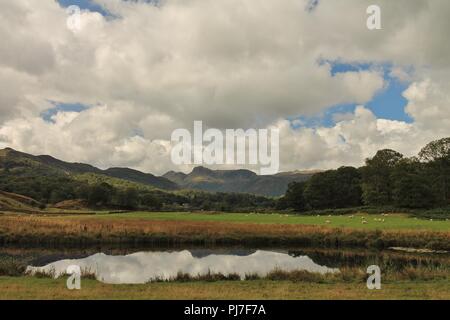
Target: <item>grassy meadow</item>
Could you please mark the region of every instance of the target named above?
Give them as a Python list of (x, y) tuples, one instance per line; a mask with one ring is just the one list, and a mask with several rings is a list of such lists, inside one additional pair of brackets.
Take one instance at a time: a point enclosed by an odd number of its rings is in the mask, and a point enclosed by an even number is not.
[[(403, 230), (421, 230), (450, 231), (450, 221), (446, 220), (421, 219), (403, 214), (390, 214), (386, 215), (378, 214), (369, 215), (361, 213), (354, 215), (343, 215), (339, 216), (323, 215), (308, 216), (291, 214), (264, 214), (250, 213), (246, 214), (240, 213), (193, 213), (171, 212), (152, 213), (150, 212), (130, 212), (132, 213), (109, 214), (98, 214), (92, 217), (98, 218), (115, 219), (132, 219), (149, 220), (172, 221), (195, 221), (245, 223), (270, 224), (307, 225), (324, 226), (338, 228), (348, 228), (372, 230), (382, 229)], [(368, 223), (363, 223), (363, 219)]]
[(424, 280), (388, 282), (382, 284), (382, 290), (368, 290), (365, 283), (361, 281), (337, 282), (333, 281), (325, 282), (304, 282), (260, 280), (251, 281), (183, 282), (160, 282), (137, 285), (116, 285), (106, 284), (90, 279), (82, 280), (81, 290), (70, 291), (66, 287), (64, 278), (57, 279), (26, 277), (0, 277), (0, 299), (164, 299), (224, 299), (237, 300), (260, 299), (356, 299), (450, 299), (450, 281), (440, 280), (424, 281)]
[(139, 212), (108, 214), (100, 212), (90, 215), (60, 215), (51, 213), (43, 215), (0, 214), (0, 244), (26, 244), (53, 245), (114, 243), (155, 244), (206, 244), (277, 245), (312, 245), (326, 247), (370, 247), (383, 248), (395, 246), (450, 250), (450, 222), (416, 218), (401, 214), (379, 215), (370, 215), (360, 214), (352, 216), (303, 216), (280, 214), (198, 213), (159, 213)]

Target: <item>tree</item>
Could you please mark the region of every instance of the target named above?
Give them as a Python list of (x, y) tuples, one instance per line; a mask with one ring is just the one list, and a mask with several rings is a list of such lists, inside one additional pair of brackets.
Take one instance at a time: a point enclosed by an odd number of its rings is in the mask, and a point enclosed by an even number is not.
[(438, 203), (442, 205), (448, 205), (450, 198), (450, 138), (446, 138), (438, 140), (429, 143), (419, 152), (419, 159), (426, 163), (427, 176), (431, 181)]
[(393, 203), (392, 192), (392, 177), (391, 177), (393, 170), (397, 164), (403, 157), (403, 155), (393, 150), (385, 149), (377, 152), (375, 156), (371, 159), (366, 159), (366, 166), (362, 168), (362, 187), (364, 204), (379, 206), (380, 205), (390, 205)]
[(393, 189), (392, 191), (394, 203), (397, 207), (408, 208), (429, 208), (433, 207), (435, 203), (435, 199), (431, 185), (424, 172), (424, 165), (415, 158), (410, 159), (402, 159), (395, 167), (392, 175), (393, 179)]
[(360, 185), (361, 177), (359, 172), (356, 168), (350, 167), (342, 167), (337, 170), (331, 170), (313, 175), (313, 177), (307, 182), (304, 193), (304, 197), (308, 207), (312, 209), (343, 208), (361, 206), (361, 195), (362, 193)]
[(70, 185), (63, 185), (58, 189), (53, 189), (50, 194), (49, 201), (49, 202), (54, 204), (65, 200), (72, 199), (73, 199), (74, 192), (70, 187)]
[(318, 173), (313, 175), (307, 183), (304, 193), (304, 196), (309, 208), (316, 209), (335, 208), (334, 197), (335, 187), (336, 171), (332, 170), (324, 172)]
[(128, 188), (126, 189), (117, 191), (115, 195), (115, 204), (119, 206), (120, 207), (127, 209), (135, 209), (138, 207), (139, 203), (139, 195), (136, 189), (132, 188)]
[(92, 186), (89, 191), (88, 197), (88, 201), (89, 205), (100, 206), (102, 206), (109, 205), (112, 197), (115, 192), (115, 188), (110, 185), (104, 182), (103, 183), (97, 184)]
[(159, 210), (162, 206), (161, 201), (155, 196), (150, 193), (144, 193), (139, 195), (141, 205), (147, 208)]
[(361, 175), (357, 168), (351, 167), (340, 167), (336, 172), (334, 190), (334, 195), (333, 199), (335, 207), (339, 208), (352, 207), (356, 207), (361, 205), (362, 199), (361, 179)]
[(306, 205), (304, 195), (305, 185), (306, 187), (306, 182), (293, 182), (288, 185), (288, 188), (284, 197), (280, 199), (277, 205), (278, 209), (285, 209), (290, 208), (300, 212), (306, 209)]
[(438, 160), (448, 160), (450, 157), (450, 136), (449, 138), (445, 138), (438, 140), (433, 141), (426, 145), (419, 153), (419, 158), (426, 162), (430, 162)]

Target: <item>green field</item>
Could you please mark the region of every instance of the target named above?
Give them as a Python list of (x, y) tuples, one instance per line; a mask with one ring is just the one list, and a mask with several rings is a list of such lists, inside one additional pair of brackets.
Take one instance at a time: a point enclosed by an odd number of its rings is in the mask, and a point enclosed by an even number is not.
[[(254, 214), (232, 213), (196, 213), (164, 212), (160, 213), (144, 212), (133, 212), (131, 213), (111, 214), (99, 213), (90, 217), (109, 219), (136, 219), (151, 220), (174, 221), (199, 221), (222, 222), (254, 223), (265, 224), (297, 224), (327, 226), (338, 228), (346, 228), (376, 230), (376, 229), (403, 230), (423, 230), (450, 231), (450, 221), (442, 220), (435, 220), (414, 218), (404, 214), (389, 214), (388, 216), (360, 214), (355, 215), (351, 219), (351, 215), (335, 216), (309, 216), (278, 214)], [(363, 217), (367, 221), (366, 225), (362, 223)], [(384, 222), (376, 221), (384, 218)]]

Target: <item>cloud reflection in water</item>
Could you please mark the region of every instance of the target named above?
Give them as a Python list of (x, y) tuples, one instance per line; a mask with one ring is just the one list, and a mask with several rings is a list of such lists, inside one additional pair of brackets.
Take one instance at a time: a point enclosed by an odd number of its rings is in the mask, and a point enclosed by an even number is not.
[(175, 277), (179, 271), (195, 276), (210, 273), (221, 273), (225, 275), (232, 273), (240, 274), (241, 279), (245, 279), (245, 274), (256, 274), (263, 276), (276, 269), (287, 271), (302, 270), (319, 273), (338, 272), (338, 269), (330, 268), (316, 264), (313, 260), (306, 256), (293, 257), (284, 253), (259, 250), (252, 254), (245, 256), (217, 254), (213, 254), (203, 257), (194, 257), (190, 251), (185, 250), (178, 252), (139, 252), (123, 256), (111, 256), (100, 253), (81, 259), (69, 259), (57, 261), (41, 267), (28, 266), (27, 271), (33, 274), (37, 272), (50, 272), (54, 270), (56, 277), (61, 276), (69, 265), (79, 265), (82, 270), (88, 270), (96, 275), (98, 280), (106, 283), (117, 284), (134, 284), (145, 283), (153, 279), (169, 279)]

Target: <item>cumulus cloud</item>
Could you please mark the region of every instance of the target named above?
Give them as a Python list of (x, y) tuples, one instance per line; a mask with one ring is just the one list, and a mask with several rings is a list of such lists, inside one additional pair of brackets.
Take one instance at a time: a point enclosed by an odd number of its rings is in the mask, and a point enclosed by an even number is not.
[(415, 119), (415, 124), (422, 129), (426, 130), (432, 129), (436, 130), (436, 133), (447, 134), (449, 133), (450, 123), (450, 79), (448, 79), (447, 83), (436, 83), (429, 79), (427, 79), (422, 81), (413, 83), (404, 93), (404, 97), (408, 100), (408, 104), (406, 107), (406, 112)]
[[(277, 124), (281, 130), (282, 157), (283, 170), (293, 170), (297, 168), (312, 169), (335, 168), (344, 165), (350, 165), (357, 166), (361, 165), (363, 160), (374, 155), (379, 149), (390, 148), (411, 155), (418, 151), (417, 149), (425, 140), (421, 138), (413, 143), (404, 143), (410, 140), (417, 139), (417, 132), (412, 125), (397, 121), (377, 119), (371, 111), (362, 106), (358, 106), (353, 114), (348, 114), (346, 118), (332, 127), (307, 128), (293, 129), (288, 121), (282, 121)], [(292, 148), (293, 144), (300, 147)]]
[[(0, 146), (9, 146), (37, 154), (48, 153), (66, 160), (88, 162), (102, 167), (127, 166), (157, 173), (172, 169), (190, 169), (175, 167), (170, 161), (170, 133), (177, 128), (191, 128), (194, 120), (203, 120), (207, 126), (221, 128), (260, 128), (276, 126), (281, 129), (281, 164), (283, 170), (359, 165), (379, 148), (390, 147), (411, 155), (426, 142), (449, 134), (450, 45), (444, 30), (450, 30), (450, 3), (445, 0), (381, 0), (383, 30), (372, 32), (366, 28), (366, 8), (372, 1), (360, 0), (344, 1), (170, 0), (154, 3), (146, 1), (94, 0), (111, 14), (107, 18), (96, 12), (81, 11), (81, 30), (73, 32), (66, 27), (67, 13), (56, 1), (17, 0), (0, 3)], [(409, 101), (405, 111), (415, 120), (411, 123), (378, 119), (366, 107), (358, 107), (354, 112), (334, 117), (336, 123), (331, 127), (293, 128), (287, 118), (316, 115), (335, 105), (344, 104), (365, 105), (387, 86), (382, 70), (377, 65), (391, 65), (391, 75), (410, 85), (403, 95)], [(83, 104), (90, 107), (80, 112), (57, 112), (51, 122), (43, 120), (40, 113), (53, 107), (52, 101)], [(375, 66), (366, 70), (350, 71), (333, 74), (331, 65), (322, 61), (338, 61), (346, 63), (368, 63)]]

